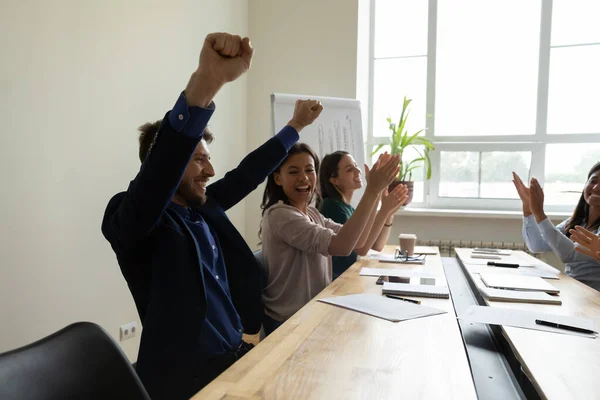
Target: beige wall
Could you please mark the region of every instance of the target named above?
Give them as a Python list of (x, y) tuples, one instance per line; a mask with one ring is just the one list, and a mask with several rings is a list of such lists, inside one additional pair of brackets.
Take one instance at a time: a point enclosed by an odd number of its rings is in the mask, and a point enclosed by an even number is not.
[[(232, 31), (247, 35), (248, 4), (246, 0), (193, 1), (121, 0), (88, 1), (3, 0), (0, 6), (0, 109), (2, 125), (0, 144), (0, 179), (4, 188), (0, 202), (0, 352), (26, 344), (76, 321), (95, 321), (117, 338), (120, 324), (138, 319), (131, 296), (118, 268), (114, 254), (100, 233), (100, 223), (106, 203), (112, 194), (125, 189), (139, 167), (137, 159), (136, 127), (145, 121), (161, 118), (173, 104), (195, 66), (205, 34), (212, 31)], [(233, 166), (246, 152), (245, 136), (247, 85), (245, 79), (223, 89), (217, 98), (217, 111), (210, 124), (218, 137), (211, 149), (218, 175)], [(140, 335), (122, 344), (129, 357), (135, 359)], [(240, 205), (230, 213), (235, 224), (244, 227), (244, 207)]]
[[(249, 33), (256, 51), (255, 59), (248, 77), (248, 151), (254, 149), (272, 135), (270, 94), (274, 92), (352, 98), (356, 97), (356, 55), (358, 7), (358, 0), (317, 0), (295, 1), (250, 0), (249, 15)], [(257, 247), (258, 239), (257, 234), (261, 218), (259, 207), (263, 191), (263, 185), (246, 200), (246, 232), (245, 237), (252, 248)]]

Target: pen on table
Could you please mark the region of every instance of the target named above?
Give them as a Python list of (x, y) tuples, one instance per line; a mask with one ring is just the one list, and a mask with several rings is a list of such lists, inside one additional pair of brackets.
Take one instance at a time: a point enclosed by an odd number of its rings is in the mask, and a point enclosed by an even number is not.
[(489, 266), (505, 267), (510, 268), (518, 268), (519, 266), (519, 264), (504, 263), (492, 261), (488, 261), (487, 264)]
[(560, 324), (548, 321), (536, 319), (535, 322), (536, 324), (546, 326), (562, 329), (568, 330), (576, 332), (591, 334), (597, 334), (598, 332), (591, 330), (572, 326), (568, 325)]
[(404, 301), (416, 304), (421, 304), (421, 301), (405, 298), (398, 296), (390, 294), (385, 294), (386, 297), (390, 298)]

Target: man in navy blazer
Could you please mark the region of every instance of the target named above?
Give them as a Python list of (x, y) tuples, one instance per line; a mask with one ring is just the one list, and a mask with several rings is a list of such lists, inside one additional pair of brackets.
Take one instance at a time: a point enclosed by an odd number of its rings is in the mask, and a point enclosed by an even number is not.
[(238, 167), (230, 171), (221, 179), (207, 186), (209, 179), (214, 176), (208, 146), (213, 136), (205, 128), (215, 108), (212, 100), (224, 84), (235, 80), (249, 69), (253, 53), (249, 39), (224, 33), (213, 33), (206, 37), (200, 56), (199, 65), (173, 108), (154, 131), (149, 123), (141, 128), (140, 149), (141, 169), (126, 191), (117, 194), (109, 201), (102, 224), (102, 232), (111, 245), (134, 299), (143, 327), (137, 365), (137, 371), (152, 399), (188, 399), (253, 347), (242, 341), (242, 333), (255, 334), (260, 330), (263, 311), (261, 300), (261, 270), (250, 249), (225, 213), (257, 187), (285, 158), (289, 149), (298, 139), (298, 132), (317, 118), (323, 107), (316, 101), (297, 101), (293, 118), (280, 132), (242, 160)]

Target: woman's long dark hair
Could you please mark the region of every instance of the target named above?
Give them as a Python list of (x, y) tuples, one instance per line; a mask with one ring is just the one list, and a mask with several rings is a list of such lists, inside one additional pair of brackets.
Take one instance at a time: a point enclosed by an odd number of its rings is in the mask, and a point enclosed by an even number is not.
[[(288, 155), (268, 177), (266, 186), (265, 188), (261, 205), (262, 215), (264, 215), (267, 209), (281, 201), (289, 205), (289, 201), (283, 190), (283, 188), (275, 183), (275, 174), (280, 172), (281, 168), (292, 155), (303, 153), (307, 153), (313, 158), (315, 166), (315, 172), (318, 173), (320, 164), (318, 156), (315, 153), (306, 143), (297, 143), (288, 151)], [(317, 204), (320, 204), (320, 195), (318, 185), (316, 185), (312, 200), (316, 197)]]
[(335, 152), (328, 154), (323, 158), (319, 172), (319, 181), (322, 198), (325, 199), (329, 197), (343, 200), (342, 195), (336, 187), (330, 180), (330, 178), (334, 178), (338, 176), (339, 170), (339, 163), (343, 156), (350, 154), (345, 151), (335, 151)]
[[(576, 228), (575, 226), (587, 224), (587, 228), (592, 231), (597, 229), (600, 225), (600, 217), (592, 222), (588, 221), (589, 211), (589, 206), (584, 198), (585, 186), (577, 205), (563, 232), (567, 238), (571, 236), (568, 230)], [(589, 181), (591, 175), (600, 170), (600, 161), (591, 168), (587, 177)]]

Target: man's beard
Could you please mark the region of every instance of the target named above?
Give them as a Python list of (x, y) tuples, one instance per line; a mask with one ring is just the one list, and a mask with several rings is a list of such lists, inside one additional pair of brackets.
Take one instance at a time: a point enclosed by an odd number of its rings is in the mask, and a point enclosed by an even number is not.
[(185, 201), (188, 207), (193, 208), (197, 208), (205, 204), (207, 199), (205, 194), (201, 194), (193, 189), (193, 184), (181, 182), (178, 188), (176, 193), (181, 199)]

